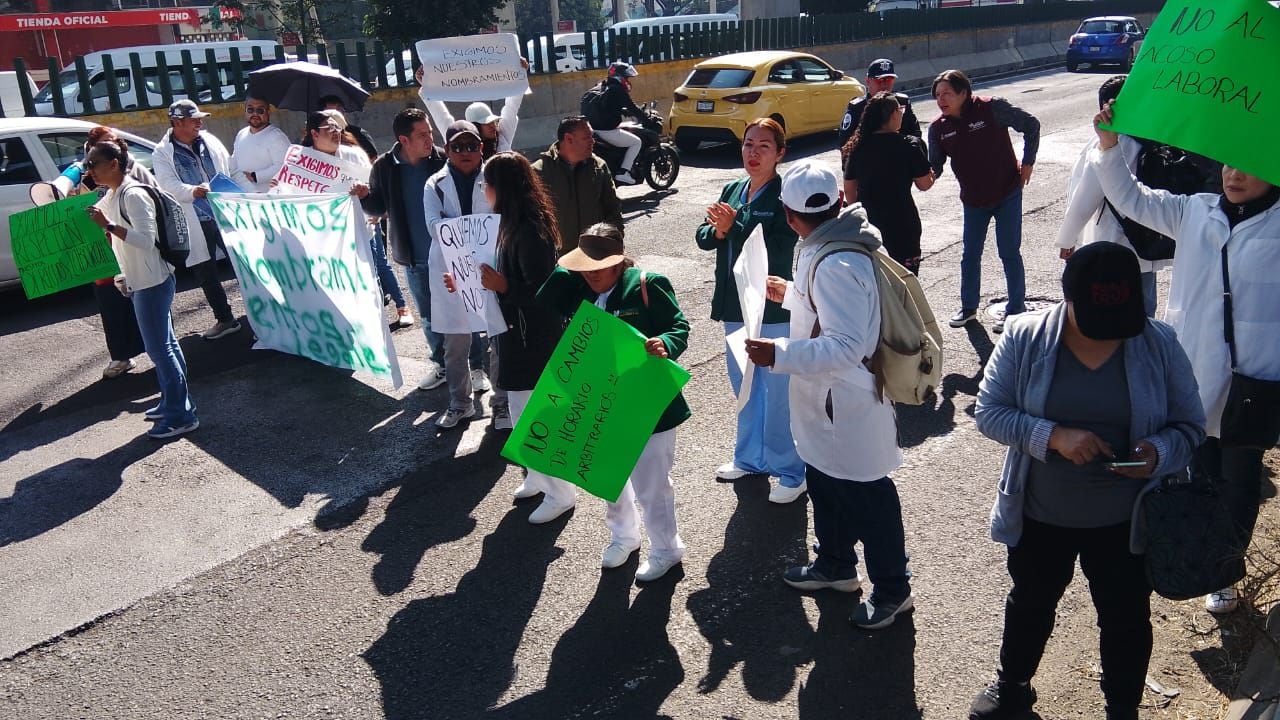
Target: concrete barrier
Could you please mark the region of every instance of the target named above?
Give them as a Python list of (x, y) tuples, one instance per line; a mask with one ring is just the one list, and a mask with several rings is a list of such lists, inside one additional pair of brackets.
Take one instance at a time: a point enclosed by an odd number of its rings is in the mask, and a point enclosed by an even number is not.
[[(1073, 21), (887, 38), (796, 49), (816, 55), (862, 81), (866, 66), (877, 57), (893, 58), (899, 77), (897, 87), (905, 92), (928, 87), (937, 73), (956, 67), (975, 77), (1057, 64), (1065, 59), (1067, 40), (1079, 23)], [(525, 152), (538, 152), (554, 141), (557, 122), (565, 115), (578, 114), (581, 95), (605, 76), (605, 70), (531, 76), (531, 93), (523, 101), (515, 146)], [(639, 67), (641, 75), (634, 80), (632, 95), (638, 105), (656, 100), (659, 111), (665, 114), (670, 108), (673, 90), (681, 84), (695, 65), (706, 58), (646, 64)], [(391, 125), (393, 116), (405, 106), (421, 106), (415, 88), (396, 88), (376, 91), (362, 112), (352, 114), (352, 120), (371, 133), (382, 150), (392, 145)], [(151, 110), (93, 116), (90, 120), (124, 129), (156, 140), (169, 128), (165, 110)], [(241, 105), (233, 103), (205, 107), (212, 115), (207, 121), (207, 128), (229, 146), (244, 122)], [(290, 137), (299, 138), (306, 119), (301, 112), (277, 111), (272, 118)], [(451, 111), (459, 118), (466, 103), (450, 104)], [(1149, 25), (1155, 13), (1137, 15), (1142, 24)]]

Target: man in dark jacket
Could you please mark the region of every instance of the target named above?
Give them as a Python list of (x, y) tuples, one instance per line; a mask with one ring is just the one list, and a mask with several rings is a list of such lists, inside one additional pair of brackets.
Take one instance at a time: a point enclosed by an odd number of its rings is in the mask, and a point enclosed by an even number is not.
[[(888, 59), (877, 59), (870, 64), (866, 76), (866, 91), (864, 95), (849, 102), (838, 132), (838, 147), (843, 148), (848, 142), (857, 128), (868, 100), (880, 92), (892, 92), (897, 77), (892, 61)], [(904, 109), (904, 114), (900, 130), (901, 134), (922, 138), (922, 131), (912, 108), (909, 97), (903, 93), (894, 93), (897, 100)]]
[(609, 66), (608, 77), (589, 93), (600, 91), (603, 98), (590, 104), (584, 103), (583, 111), (597, 134), (610, 145), (626, 150), (618, 173), (614, 179), (619, 184), (631, 185), (639, 182), (632, 174), (632, 167), (642, 147), (642, 141), (638, 136), (619, 127), (624, 117), (629, 116), (643, 120), (647, 118), (645, 112), (636, 106), (630, 95), (631, 79), (639, 74), (630, 63), (618, 61)]
[(561, 120), (557, 130), (557, 142), (550, 146), (533, 164), (534, 169), (538, 172), (555, 206), (561, 238), (561, 256), (576, 249), (581, 232), (599, 222), (606, 222), (622, 229), (623, 221), (612, 177), (604, 160), (593, 154), (594, 142), (591, 125), (584, 116), (569, 116)]
[(407, 108), (398, 112), (393, 121), (393, 129), (398, 141), (391, 149), (376, 159), (371, 169), (368, 195), (360, 201), (364, 211), (372, 216), (386, 216), (388, 221), (388, 236), (394, 261), (405, 266), (410, 289), (419, 310), (433, 366), (419, 383), (419, 389), (430, 389), (445, 383), (442, 340), (438, 333), (432, 333), (430, 319), (430, 291), (428, 262), (430, 237), (425, 218), (423, 194), (427, 179), (441, 169), (446, 163), (444, 151), (433, 145), (431, 127), (425, 112), (416, 108)]

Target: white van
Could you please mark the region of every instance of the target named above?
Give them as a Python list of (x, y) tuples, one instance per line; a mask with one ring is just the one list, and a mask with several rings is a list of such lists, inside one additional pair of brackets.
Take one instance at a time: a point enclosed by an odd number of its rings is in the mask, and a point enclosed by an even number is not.
[[(585, 34), (581, 32), (559, 33), (553, 35), (552, 40), (555, 68), (557, 72), (571, 72), (583, 70), (586, 56)], [(534, 56), (541, 54), (543, 68), (550, 67), (552, 62), (548, 56), (547, 49), (546, 36), (539, 36), (538, 41), (538, 50), (535, 51), (533, 38), (526, 42), (526, 57), (534, 67), (538, 67)]]
[(617, 34), (628, 38), (621, 46), (621, 56), (613, 59), (635, 62), (639, 58), (655, 58), (659, 60), (674, 60), (667, 44), (659, 42), (656, 50), (652, 52), (645, 46), (649, 43), (642, 36), (636, 37), (637, 33), (660, 31), (666, 30), (675, 33), (692, 30), (700, 30), (704, 23), (718, 24), (727, 22), (732, 29), (739, 26), (739, 16), (729, 13), (679, 15), (620, 21), (608, 28)]
[(727, 22), (736, 27), (739, 21), (739, 17), (731, 13), (714, 13), (710, 14), (697, 14), (665, 16), (621, 21), (611, 25), (609, 29), (619, 32), (636, 28), (681, 28), (693, 25), (699, 26), (704, 23), (716, 23)]
[(20, 77), (16, 71), (1, 71), (0, 76), (0, 104), (3, 108), (4, 117), (12, 118), (25, 117), (25, 110), (20, 89), (20, 83), (25, 84), (33, 97), (37, 92), (37, 86), (29, 73)]
[[(137, 94), (131, 69), (131, 55), (138, 54), (143, 72), (144, 89), (149, 107), (164, 105), (156, 54), (163, 54), (173, 98), (191, 97), (199, 102), (212, 98), (211, 86), (216, 82), (224, 99), (236, 92), (232, 79), (231, 48), (237, 49), (244, 74), (275, 61), (278, 43), (274, 41), (224, 41), (182, 44), (136, 46), (89, 53), (84, 56), (89, 84), (90, 96), (88, 106), (101, 112), (109, 109), (108, 79), (105, 74), (103, 58), (110, 56), (114, 72), (114, 80), (123, 109), (137, 108)], [(37, 115), (54, 115), (53, 90), (55, 84), (61, 87), (66, 111), (69, 115), (86, 111), (85, 99), (81, 98), (76, 66), (73, 62), (66, 67), (35, 96)], [(190, 52), (196, 83), (194, 89), (187, 90), (182, 69), (183, 51)], [(218, 74), (212, 81), (207, 76), (207, 50), (213, 50)], [(254, 48), (258, 48), (262, 58), (260, 63), (254, 61)]]

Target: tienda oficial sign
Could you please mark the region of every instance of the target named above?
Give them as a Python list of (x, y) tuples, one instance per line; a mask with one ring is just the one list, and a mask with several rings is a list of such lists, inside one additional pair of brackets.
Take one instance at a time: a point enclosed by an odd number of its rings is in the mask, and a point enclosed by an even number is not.
[[(85, 29), (107, 27), (127, 27), (180, 24), (195, 26), (201, 26), (209, 15), (210, 7), (193, 7), (99, 12), (52, 13), (38, 14), (10, 14), (0, 15), (0, 31)], [(240, 11), (223, 8), (220, 12), (223, 21), (240, 17)]]

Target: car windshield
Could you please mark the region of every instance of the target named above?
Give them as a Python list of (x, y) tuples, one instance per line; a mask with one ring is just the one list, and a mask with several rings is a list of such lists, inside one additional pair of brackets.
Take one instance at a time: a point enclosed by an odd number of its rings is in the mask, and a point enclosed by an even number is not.
[(1118, 33), (1123, 32), (1124, 23), (1120, 21), (1108, 20), (1089, 20), (1083, 22), (1078, 32), (1086, 34), (1095, 34)]
[(685, 83), (685, 87), (710, 88), (734, 88), (747, 87), (754, 73), (752, 69), (728, 68), (705, 68), (694, 70)]
[(34, 101), (38, 103), (48, 103), (52, 102), (53, 90), (55, 83), (62, 88), (62, 94), (64, 98), (68, 97), (77, 92), (78, 82), (74, 69), (61, 71), (56, 80), (45, 85), (35, 97)]

